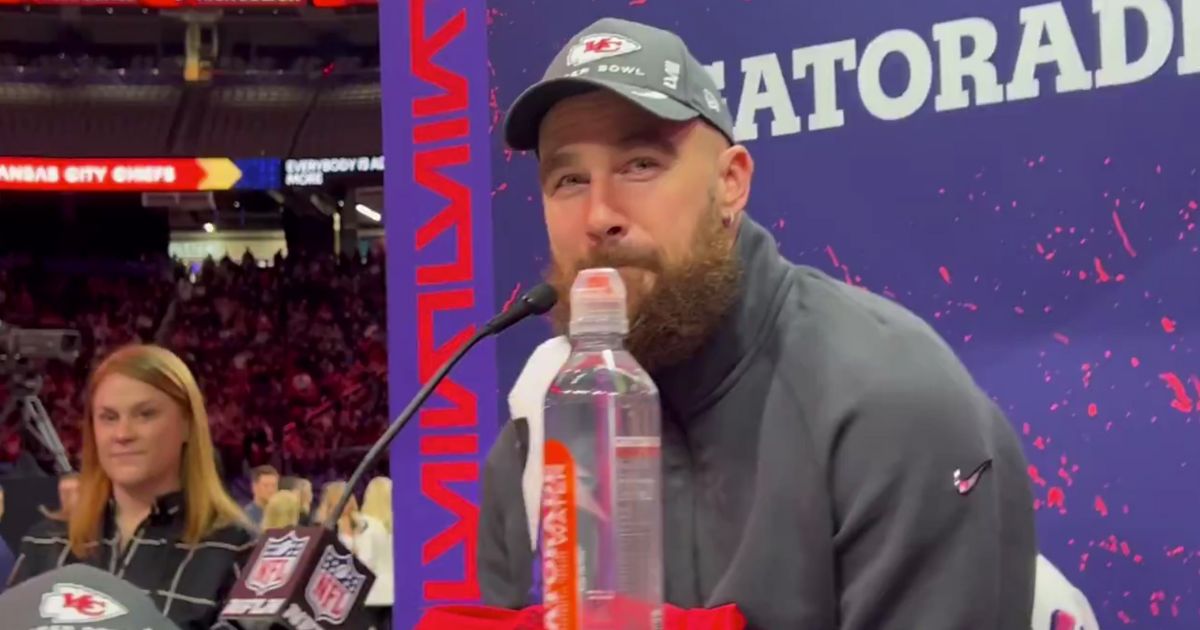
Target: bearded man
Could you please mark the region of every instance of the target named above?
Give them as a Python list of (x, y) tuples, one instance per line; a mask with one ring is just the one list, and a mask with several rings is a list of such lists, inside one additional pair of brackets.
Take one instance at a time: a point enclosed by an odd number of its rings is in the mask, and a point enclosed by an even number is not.
[[(520, 96), (508, 112), (504, 133), (513, 150), (535, 150), (553, 267), (547, 275), (561, 297), (553, 318), (562, 333), (569, 319), (569, 286), (581, 268), (616, 267), (627, 285), (631, 327), (625, 343), (661, 389), (665, 599), (687, 609), (736, 603), (754, 629), (941, 630), (1029, 628), (1037, 551), (1026, 461), (1010, 424), (933, 330), (913, 314), (891, 301), (783, 259), (770, 233), (745, 214), (755, 166), (749, 151), (733, 138), (731, 117), (709, 75), (675, 34), (617, 19), (603, 19), (574, 36), (552, 62), (543, 79)], [(542, 436), (541, 405), (547, 387), (570, 350), (561, 335), (536, 349), (508, 399), (513, 416), (488, 454), (479, 527), (478, 580), (486, 602), (507, 608), (535, 604)]]

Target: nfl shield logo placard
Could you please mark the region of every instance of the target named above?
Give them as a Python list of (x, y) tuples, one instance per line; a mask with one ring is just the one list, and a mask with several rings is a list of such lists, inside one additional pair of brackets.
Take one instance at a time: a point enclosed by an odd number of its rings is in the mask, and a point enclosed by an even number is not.
[(365, 575), (355, 568), (352, 554), (339, 554), (333, 545), (326, 547), (315, 570), (310, 579), (305, 592), (306, 599), (312, 610), (317, 621), (326, 621), (335, 625), (343, 623), (349, 615), (366, 579)]
[(286, 585), (295, 571), (299, 558), (309, 542), (309, 537), (299, 537), (290, 530), (286, 535), (279, 537), (272, 537), (268, 539), (247, 576), (244, 583), (247, 588), (259, 595)]

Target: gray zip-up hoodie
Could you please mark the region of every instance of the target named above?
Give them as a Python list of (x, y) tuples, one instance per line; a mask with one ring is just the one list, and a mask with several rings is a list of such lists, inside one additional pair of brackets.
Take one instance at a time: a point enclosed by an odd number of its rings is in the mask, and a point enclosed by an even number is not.
[[(769, 232), (745, 217), (735, 246), (744, 269), (742, 293), (722, 325), (691, 361), (652, 375), (660, 389), (663, 414), (665, 592), (668, 603), (690, 608), (736, 603), (753, 628), (776, 630), (1005, 630), (1030, 628), (1036, 552), (1031, 492), (1020, 444), (1005, 417), (974, 382), (948, 346), (921, 320), (895, 303), (781, 258)], [(526, 366), (509, 400), (516, 420), (507, 423), (488, 455), (479, 528), (478, 579), (486, 603), (515, 608), (530, 604), (541, 459), (541, 396), (568, 352), (562, 338), (542, 344)]]

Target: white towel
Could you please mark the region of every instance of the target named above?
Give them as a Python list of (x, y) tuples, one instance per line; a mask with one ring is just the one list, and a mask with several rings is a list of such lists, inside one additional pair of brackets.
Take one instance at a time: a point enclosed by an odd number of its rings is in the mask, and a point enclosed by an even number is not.
[(522, 489), (531, 548), (536, 549), (540, 512), (543, 464), (544, 419), (543, 413), (545, 396), (554, 378), (570, 354), (570, 343), (564, 335), (547, 340), (539, 345), (531, 355), (509, 394), (508, 399), (510, 418), (525, 418), (528, 425), (528, 453), (522, 476)]

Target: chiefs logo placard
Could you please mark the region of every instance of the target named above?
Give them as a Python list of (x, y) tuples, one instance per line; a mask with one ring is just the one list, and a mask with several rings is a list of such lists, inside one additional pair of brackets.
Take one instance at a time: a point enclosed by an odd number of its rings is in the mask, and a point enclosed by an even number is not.
[(128, 612), (125, 607), (106, 594), (83, 586), (67, 583), (56, 583), (50, 592), (42, 595), (38, 613), (44, 618), (55, 624), (94, 622), (104, 621), (120, 617)]

